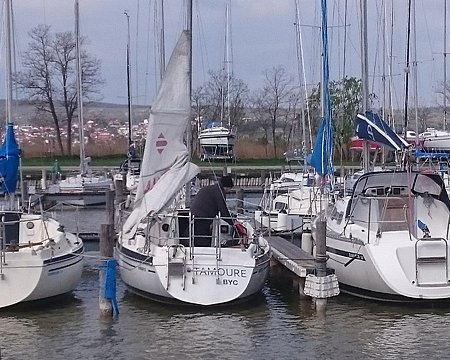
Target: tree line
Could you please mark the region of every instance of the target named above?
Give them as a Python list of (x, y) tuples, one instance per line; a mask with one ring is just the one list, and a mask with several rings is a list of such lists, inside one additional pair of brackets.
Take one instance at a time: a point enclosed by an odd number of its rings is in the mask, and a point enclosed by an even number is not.
[[(209, 81), (193, 90), (192, 95), (193, 115), (191, 144), (198, 149), (198, 132), (203, 121), (214, 119), (237, 128), (238, 132), (243, 129), (260, 136), (259, 140), (266, 145), (266, 149), (272, 147), (272, 153), (278, 158), (286, 149), (300, 147), (306, 152), (313, 148), (314, 136), (319, 126), (321, 115), (321, 106), (320, 83), (306, 94), (303, 88), (283, 66), (276, 66), (263, 72), (264, 80), (262, 88), (251, 92), (246, 83), (223, 69), (209, 72)], [(72, 124), (76, 116), (77, 104), (75, 36), (70, 32), (52, 33), (49, 26), (40, 25), (29, 31), (30, 40), (27, 51), (22, 54), (22, 71), (16, 73), (14, 77), (15, 84), (28, 101), (33, 104), (37, 111), (50, 114), (52, 118), (59, 151), (62, 155), (72, 155)], [(355, 132), (353, 120), (360, 108), (362, 92), (361, 80), (354, 77), (346, 77), (340, 80), (332, 81), (329, 86), (332, 105), (335, 149), (342, 159), (348, 158), (348, 148), (351, 138)], [(94, 95), (99, 94), (104, 81), (101, 76), (101, 61), (81, 48), (82, 86), (84, 101), (90, 101)], [(62, 143), (61, 130), (64, 126), (67, 132), (66, 144)], [(81, 46), (86, 42), (86, 37), (81, 37)], [(376, 96), (371, 94), (372, 100)]]

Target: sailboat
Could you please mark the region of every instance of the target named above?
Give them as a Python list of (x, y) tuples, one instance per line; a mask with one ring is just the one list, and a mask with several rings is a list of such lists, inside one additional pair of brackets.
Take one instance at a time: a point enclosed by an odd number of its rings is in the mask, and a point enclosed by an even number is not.
[(196, 245), (193, 237), (195, 225), (188, 206), (190, 188), (186, 185), (199, 173), (199, 168), (189, 161), (189, 150), (183, 138), (190, 125), (191, 102), (190, 97), (191, 71), (191, 30), (183, 30), (174, 49), (150, 112), (149, 125), (139, 181), (133, 209), (121, 228), (115, 250), (122, 280), (132, 292), (157, 301), (206, 306), (220, 305), (241, 301), (260, 292), (268, 275), (270, 256), (270, 246), (266, 240), (254, 232), (248, 224), (246, 237), (236, 239), (233, 227), (219, 217), (214, 219), (211, 246), (200, 247)]
[(12, 32), (11, 28), (12, 6), (10, 0), (6, 0), (6, 14), (5, 28), (6, 37), (7, 119), (6, 132), (0, 152), (0, 175), (2, 180), (0, 184), (0, 191), (2, 195), (0, 217), (0, 275), (0, 309), (25, 302), (45, 299), (71, 292), (80, 281), (83, 268), (83, 241), (73, 234), (66, 232), (59, 222), (42, 214), (33, 214), (25, 213), (16, 192), (20, 163), (21, 153), (16, 140), (12, 121), (12, 57), (11, 42)]
[[(305, 232), (311, 232), (311, 219), (318, 215), (328, 203), (328, 199), (324, 196), (322, 184), (320, 177), (332, 170), (327, 165), (331, 156), (332, 142), (331, 111), (331, 105), (321, 107), (323, 111), (321, 125), (318, 132), (316, 144), (312, 154), (306, 154), (306, 149), (301, 149), (299, 152), (303, 161), (303, 172), (284, 172), (265, 187), (258, 209), (255, 213), (255, 221), (264, 228), (281, 235), (301, 235)], [(322, 63), (322, 97), (325, 103), (329, 103), (328, 84), (328, 59), (326, 49), (323, 50), (324, 57)], [(297, 50), (302, 49), (300, 33), (297, 26)], [(306, 143), (306, 126), (303, 118), (303, 142), (304, 148)], [(299, 9), (296, 1), (296, 24), (300, 23)], [(326, 29), (324, 29), (323, 44), (326, 48), (327, 41)], [(308, 160), (313, 167), (308, 167)]]
[[(356, 180), (350, 195), (338, 198), (326, 210), (324, 214), (326, 221), (326, 235), (328, 262), (329, 266), (334, 269), (339, 282), (339, 287), (343, 292), (365, 298), (383, 301), (400, 302), (415, 302), (445, 300), (450, 300), (450, 288), (449, 271), (450, 263), (448, 241), (450, 226), (450, 202), (442, 178), (436, 174), (415, 172), (407, 162), (410, 144), (396, 134), (376, 113), (367, 110), (356, 116), (356, 130), (358, 137), (381, 144), (403, 154), (404, 161), (402, 170), (369, 172), (367, 155), (365, 156), (365, 172)], [(367, 30), (363, 33), (363, 98), (367, 101)], [(361, 8), (362, 29), (367, 29), (367, 2), (363, 0)], [(316, 230), (313, 222), (313, 237)]]
[(229, 100), (230, 94), (230, 77), (231, 73), (230, 68), (232, 61), (230, 58), (231, 28), (230, 24), (231, 18), (230, 13), (231, 11), (230, 4), (226, 3), (226, 10), (225, 43), (224, 71), (226, 80), (226, 89), (222, 89), (222, 101), (221, 116), (220, 120), (214, 119), (209, 119), (204, 121), (198, 135), (201, 151), (200, 161), (220, 160), (231, 161), (235, 159), (234, 150), (236, 132), (236, 128), (231, 124)]
[(106, 197), (99, 197), (98, 193), (104, 192), (110, 190), (113, 185), (113, 178), (105, 175), (95, 175), (90, 168), (91, 158), (85, 156), (84, 122), (82, 84), (82, 77), (81, 54), (80, 44), (79, 21), (79, 1), (75, 0), (75, 27), (76, 51), (77, 95), (79, 127), (80, 165), (80, 173), (73, 176), (68, 176), (57, 183), (57, 188), (54, 192), (59, 192), (63, 194), (75, 194), (80, 195), (64, 201), (65, 203), (77, 206), (85, 206), (103, 204), (106, 202)]

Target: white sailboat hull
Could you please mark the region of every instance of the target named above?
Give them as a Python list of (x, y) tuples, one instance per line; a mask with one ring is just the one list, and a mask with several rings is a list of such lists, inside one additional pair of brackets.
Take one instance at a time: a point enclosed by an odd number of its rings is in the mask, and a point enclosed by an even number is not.
[[(338, 240), (332, 236), (327, 236), (327, 246), (330, 266), (335, 270), (342, 291), (350, 294), (372, 299), (394, 301), (435, 300), (450, 299), (450, 287), (448, 275), (448, 260), (424, 265), (416, 267), (414, 248), (415, 243), (407, 240), (407, 233), (392, 235), (392, 239), (383, 239), (383, 244), (367, 244), (363, 246), (347, 241)], [(441, 244), (431, 244), (429, 250), (440, 254), (448, 259), (449, 255)], [(405, 240), (401, 241), (402, 236)]]
[(445, 134), (447, 135), (441, 135), (433, 137), (430, 137), (423, 139), (423, 146), (426, 150), (430, 151), (443, 152), (450, 152), (450, 133)]
[[(2, 260), (0, 268), (0, 309), (24, 302), (44, 299), (64, 294), (72, 291), (80, 281), (83, 269), (83, 242), (74, 235), (57, 230), (58, 223), (52, 221), (42, 224), (40, 217), (24, 215), (20, 224), (19, 248), (13, 249), (6, 248), (2, 253)], [(38, 233), (45, 227), (46, 236)], [(27, 228), (31, 223), (35, 224), (33, 229)]]
[[(115, 255), (118, 262), (121, 277), (124, 283), (134, 291), (143, 296), (165, 302), (180, 302), (195, 305), (216, 305), (239, 301), (256, 294), (263, 288), (269, 269), (270, 252), (259, 254), (255, 247), (254, 243), (243, 251), (240, 247), (234, 248), (220, 248), (220, 261), (217, 261), (216, 247), (189, 248), (191, 247), (157, 246), (153, 245), (151, 254), (143, 258), (143, 254), (132, 250), (124, 246), (116, 248)], [(194, 258), (190, 256), (194, 253)]]
[[(450, 214), (449, 203), (442, 181), (437, 175), (429, 175), (388, 172), (379, 172), (364, 175), (358, 179), (352, 195), (337, 200), (327, 211), (327, 254), (329, 258), (328, 265), (335, 270), (342, 291), (362, 297), (386, 301), (408, 302), (450, 300), (450, 251), (448, 240)], [(317, 217), (313, 223), (313, 236), (317, 236), (316, 229)]]

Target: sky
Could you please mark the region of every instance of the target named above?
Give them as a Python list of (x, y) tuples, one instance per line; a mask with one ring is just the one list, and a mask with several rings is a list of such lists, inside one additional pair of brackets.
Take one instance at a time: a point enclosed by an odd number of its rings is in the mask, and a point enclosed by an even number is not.
[[(229, 62), (235, 76), (243, 80), (253, 92), (263, 87), (266, 72), (281, 65), (293, 79), (293, 86), (311, 88), (320, 82), (321, 45), (320, 34), (320, 0), (193, 0), (193, 88), (207, 82), (209, 69), (216, 71), (223, 67), (226, 47), (232, 53)], [(101, 101), (123, 104), (127, 103), (126, 50), (128, 35), (126, 10), (130, 24), (132, 104), (151, 105), (159, 80), (159, 71), (156, 67), (155, 30), (161, 23), (155, 24), (155, 7), (159, 8), (160, 0), (79, 0), (80, 14), (80, 33), (88, 39), (87, 51), (102, 61), (101, 75), (105, 81), (101, 94)], [(395, 108), (404, 107), (408, 0), (368, 0), (368, 20), (370, 91), (378, 94), (377, 107), (387, 103), (387, 87), (392, 89), (389, 103)], [(416, 10), (415, 26), (411, 33), (411, 48), (418, 51), (410, 56), (411, 63), (416, 63), (417, 77), (410, 70), (410, 102), (414, 102), (413, 94), (417, 93), (417, 104), (434, 106), (443, 103), (442, 96), (435, 92), (444, 79), (444, 52), (449, 50), (444, 45), (444, 0), (412, 0)], [(344, 74), (361, 78), (359, 0), (328, 0), (330, 80), (339, 80)], [(74, 0), (13, 0), (16, 48), (19, 53), (26, 51), (29, 40), (28, 33), (35, 25), (48, 24), (53, 32), (74, 31)], [(184, 23), (184, 0), (164, 0), (164, 18), (166, 63)], [(225, 6), (230, 3), (231, 45), (225, 46)], [(299, 59), (296, 42), (300, 34), (303, 56)], [(386, 24), (387, 44), (383, 47), (382, 24)], [(299, 9), (299, 27), (295, 26), (296, 2)], [(383, 79), (392, 79), (392, 85), (383, 87)], [(4, 98), (4, 89), (0, 88), (0, 98)], [(387, 64), (392, 64), (390, 72)], [(391, 8), (393, 3), (393, 18)]]

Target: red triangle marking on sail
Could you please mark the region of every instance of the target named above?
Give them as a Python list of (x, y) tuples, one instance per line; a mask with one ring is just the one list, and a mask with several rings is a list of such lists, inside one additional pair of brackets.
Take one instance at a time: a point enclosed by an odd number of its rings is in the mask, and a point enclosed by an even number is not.
[(164, 149), (167, 145), (168, 143), (163, 134), (161, 133), (158, 137), (156, 141), (156, 148), (159, 154), (161, 154)]

